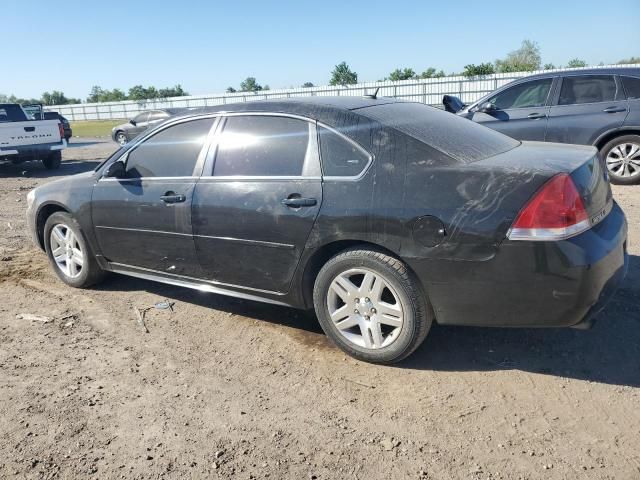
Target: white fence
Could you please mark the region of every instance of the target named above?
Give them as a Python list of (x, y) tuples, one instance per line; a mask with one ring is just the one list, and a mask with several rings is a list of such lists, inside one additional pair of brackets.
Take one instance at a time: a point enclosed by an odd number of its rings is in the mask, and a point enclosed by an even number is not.
[[(255, 92), (245, 92), (177, 97), (150, 100), (77, 104), (46, 107), (46, 110), (57, 111), (71, 121), (88, 120), (103, 120), (131, 118), (141, 111), (160, 108), (214, 106), (254, 100), (312, 96), (360, 96), (372, 92), (379, 87), (378, 95), (405, 99), (441, 107), (442, 96), (446, 94), (459, 96), (464, 103), (470, 103), (501, 86), (515, 79), (537, 73), (548, 72), (543, 70), (538, 72), (524, 72), (489, 75), (471, 79), (461, 76), (453, 76), (420, 80), (370, 82), (345, 86), (328, 86), (271, 90)], [(615, 65), (615, 67), (624, 67), (624, 65)]]

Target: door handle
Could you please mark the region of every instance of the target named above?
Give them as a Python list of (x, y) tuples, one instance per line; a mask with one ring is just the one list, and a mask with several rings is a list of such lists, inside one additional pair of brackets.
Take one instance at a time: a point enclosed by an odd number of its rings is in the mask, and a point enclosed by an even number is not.
[(314, 198), (292, 197), (289, 197), (282, 200), (282, 204), (289, 207), (295, 208), (315, 206), (317, 204), (317, 200)]
[(611, 106), (612, 107), (605, 108), (603, 111), (603, 112), (608, 113), (614, 113), (625, 112), (627, 108), (623, 107)]
[(527, 116), (527, 118), (532, 119), (538, 119), (545, 118), (546, 116), (546, 114), (539, 113), (535, 112), (537, 113), (532, 113)]
[(173, 192), (166, 192), (164, 196), (163, 194), (160, 198), (162, 201), (168, 204), (179, 203), (186, 201), (186, 196), (182, 194), (176, 194)]

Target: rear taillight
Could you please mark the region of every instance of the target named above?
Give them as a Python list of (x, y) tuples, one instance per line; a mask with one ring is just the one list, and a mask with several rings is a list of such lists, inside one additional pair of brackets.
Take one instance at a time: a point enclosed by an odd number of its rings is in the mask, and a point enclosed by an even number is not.
[(58, 123), (59, 131), (61, 139), (64, 139), (64, 129), (63, 125), (59, 122)]
[(564, 173), (555, 176), (545, 184), (525, 206), (521, 211), (506, 236), (511, 240), (528, 240), (539, 241), (564, 239), (578, 234), (588, 229), (590, 224), (584, 204), (571, 177)]

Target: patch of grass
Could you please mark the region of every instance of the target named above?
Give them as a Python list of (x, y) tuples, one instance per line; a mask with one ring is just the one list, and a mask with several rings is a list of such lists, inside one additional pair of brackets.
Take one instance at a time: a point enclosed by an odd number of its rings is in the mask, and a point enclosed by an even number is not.
[(117, 125), (124, 123), (127, 120), (93, 120), (89, 121), (80, 121), (70, 122), (73, 134), (73, 136), (87, 137), (106, 136), (110, 136), (112, 128)]

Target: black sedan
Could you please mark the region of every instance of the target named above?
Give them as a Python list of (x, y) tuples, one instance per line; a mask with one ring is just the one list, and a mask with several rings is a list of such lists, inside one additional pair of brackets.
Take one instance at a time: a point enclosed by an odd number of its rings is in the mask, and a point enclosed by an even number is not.
[(613, 199), (607, 175), (595, 148), (545, 143), (520, 142), (461, 118), (421, 104), (390, 99), (317, 97), (235, 104), (176, 116), (117, 151), (94, 171), (48, 183), (28, 194), (28, 220), (35, 243), (46, 252), (59, 279), (74, 287), (89, 287), (111, 272), (212, 292), (306, 309), (313, 307), (326, 334), (344, 351), (368, 362), (390, 363), (404, 359), (420, 345), (434, 322), (450, 325), (501, 326), (589, 326), (625, 274), (627, 226), (623, 212)]

